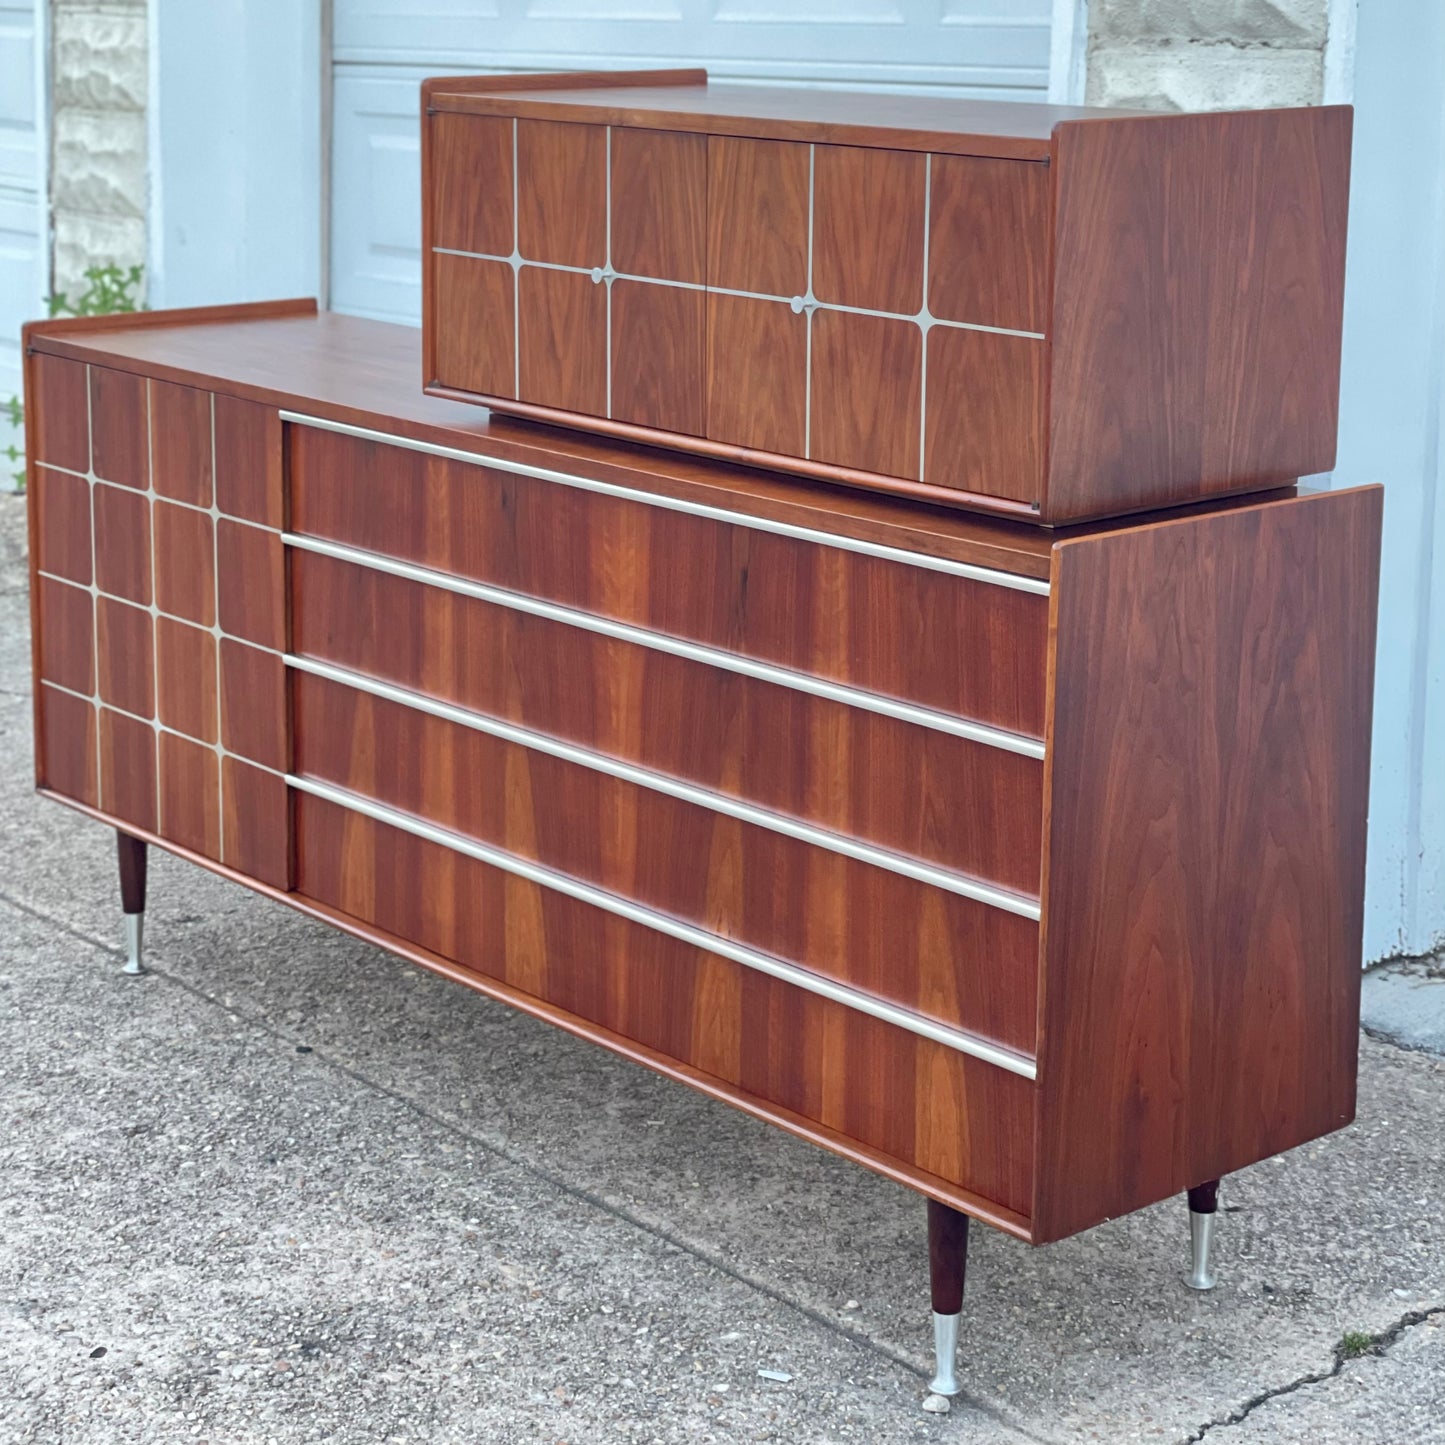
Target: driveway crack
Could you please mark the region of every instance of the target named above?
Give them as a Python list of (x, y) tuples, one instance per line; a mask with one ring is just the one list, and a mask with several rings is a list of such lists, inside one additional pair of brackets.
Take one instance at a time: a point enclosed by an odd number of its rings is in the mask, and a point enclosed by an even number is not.
[(1294, 1393), (1309, 1386), (1324, 1383), (1339, 1376), (1350, 1361), (1369, 1355), (1383, 1355), (1408, 1330), (1445, 1314), (1445, 1305), (1438, 1305), (1422, 1310), (1409, 1312), (1383, 1331), (1367, 1336), (1349, 1336), (1334, 1346), (1333, 1362), (1330, 1368), (1304, 1375), (1286, 1384), (1259, 1392), (1229, 1413), (1209, 1421), (1184, 1438), (1179, 1445), (1196, 1445), (1216, 1430), (1240, 1424), (1265, 1403)]

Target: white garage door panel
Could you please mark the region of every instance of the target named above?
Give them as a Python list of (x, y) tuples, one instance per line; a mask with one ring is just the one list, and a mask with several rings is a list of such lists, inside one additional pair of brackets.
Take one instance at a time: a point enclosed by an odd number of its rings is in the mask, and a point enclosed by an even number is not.
[(418, 325), (420, 317), (418, 85), (428, 75), (485, 71), (705, 65), (715, 77), (1039, 100), (1046, 97), (1052, 0), (618, 0), (335, 0), (330, 304), (339, 310)]
[(398, 0), (336, 0), (335, 59), (345, 63), (409, 63), (435, 69), (588, 68), (675, 64), (707, 65), (720, 76), (938, 85), (1001, 96), (1046, 89), (1051, 0), (627, 0), (615, 5), (603, 0), (455, 0), (451, 3), (405, 4)]
[(419, 89), (427, 70), (408, 72), (389, 67), (363, 71), (349, 68), (336, 76), (334, 94), (333, 193), (331, 306), (337, 310), (411, 324), (420, 324), (420, 212)]

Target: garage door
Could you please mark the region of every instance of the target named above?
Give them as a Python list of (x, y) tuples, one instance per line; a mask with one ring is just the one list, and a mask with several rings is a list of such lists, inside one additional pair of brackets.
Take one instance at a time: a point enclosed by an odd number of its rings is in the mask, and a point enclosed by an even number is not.
[(705, 65), (714, 78), (949, 93), (978, 97), (1039, 100), (1047, 93), (1050, 0), (625, 0), (335, 0), (333, 40), (333, 109), (330, 301), (335, 309), (418, 325), (420, 316), (418, 86), (427, 74), (491, 71)]
[[(0, 452), (12, 440), (3, 409), (5, 402), (21, 390), (20, 325), (39, 314), (44, 286), (44, 260), (41, 244), (37, 110), (37, 41), (32, 0), (9, 3), (0, 2)], [(0, 456), (0, 490), (10, 489), (12, 467)]]

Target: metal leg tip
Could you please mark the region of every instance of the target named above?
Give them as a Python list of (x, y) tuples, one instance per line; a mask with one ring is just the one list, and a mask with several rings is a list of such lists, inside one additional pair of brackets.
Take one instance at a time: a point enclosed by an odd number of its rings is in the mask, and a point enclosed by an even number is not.
[(1215, 1287), (1216, 1281), (1211, 1266), (1211, 1251), (1215, 1214), (1190, 1211), (1191, 1237), (1191, 1271), (1185, 1281), (1189, 1288), (1199, 1291), (1209, 1291)]
[(956, 1358), (960, 1318), (959, 1314), (940, 1314), (933, 1313), (935, 1347), (935, 1375), (928, 1387), (933, 1396), (951, 1397), (960, 1393), (962, 1388), (956, 1375)]
[(143, 931), (144, 915), (139, 913), (125, 915), (126, 962), (123, 967), (123, 972), (128, 975), (135, 976), (146, 973), (143, 963)]

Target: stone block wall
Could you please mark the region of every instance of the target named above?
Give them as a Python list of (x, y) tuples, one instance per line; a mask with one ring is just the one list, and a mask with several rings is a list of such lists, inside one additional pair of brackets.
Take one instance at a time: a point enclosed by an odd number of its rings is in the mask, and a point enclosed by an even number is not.
[(146, 0), (50, 0), (52, 87), (51, 143), (52, 287), (72, 294), (83, 288), (83, 271), (94, 264), (143, 265), (146, 259), (146, 222), (148, 187), (147, 92), (148, 69)]
[(1184, 111), (1314, 104), (1322, 100), (1329, 0), (1089, 0), (1086, 99), (1089, 104)]

